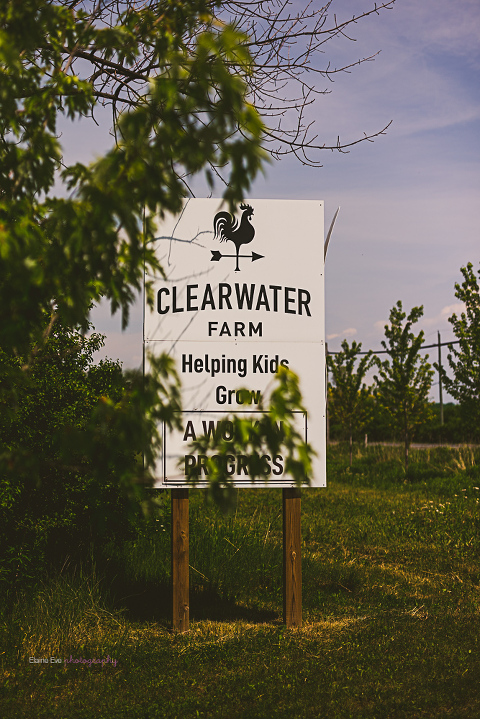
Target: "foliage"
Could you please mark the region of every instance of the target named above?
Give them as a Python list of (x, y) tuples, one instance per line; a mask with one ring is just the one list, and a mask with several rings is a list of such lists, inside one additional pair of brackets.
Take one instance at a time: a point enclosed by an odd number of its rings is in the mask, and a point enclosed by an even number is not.
[[(270, 465), (264, 462), (278, 457), (283, 463), (284, 473), (291, 476), (298, 485), (308, 483), (314, 451), (310, 445), (304, 441), (302, 434), (295, 425), (295, 412), (305, 413), (299, 388), (298, 378), (293, 371), (285, 367), (280, 367), (275, 377), (276, 385), (271, 392), (268, 409), (264, 407), (261, 401), (257, 405), (259, 411), (253, 426), (251, 420), (232, 416), (232, 439), (207, 435), (200, 437), (191, 443), (192, 452), (207, 457), (206, 465), (210, 483), (209, 491), (217, 503), (225, 509), (232, 508), (234, 493), (233, 483), (229, 471), (229, 465), (237, 455), (247, 456), (249, 474), (253, 482), (259, 479), (265, 481), (270, 473)], [(198, 466), (191, 471), (190, 478), (194, 486), (201, 470)]]
[(446, 372), (442, 367), (442, 380), (446, 389), (452, 397), (458, 401), (462, 408), (464, 417), (477, 440), (479, 436), (480, 416), (480, 295), (479, 284), (471, 263), (461, 269), (464, 280), (461, 284), (455, 283), (455, 296), (465, 304), (465, 310), (459, 317), (454, 313), (449, 319), (459, 344), (458, 348), (453, 345), (449, 346), (448, 362), (454, 378), (448, 376)]
[[(126, 325), (130, 305), (143, 282), (145, 269), (149, 275), (163, 272), (148, 243), (155, 235), (153, 217), (180, 211), (186, 191), (182, 176), (204, 172), (212, 185), (211, 167), (225, 168), (228, 181), (223, 195), (232, 210), (242, 198), (267, 156), (261, 146), (264, 128), (258, 113), (246, 99), (253, 66), (245, 36), (232, 24), (215, 24), (205, 0), (115, 5), (107, 23), (102, 21), (105, 4), (73, 3), (9, 0), (0, 7), (0, 346), (2, 353), (1, 402), (10, 414), (5, 421), (0, 470), (6, 489), (5, 511), (23, 532), (28, 520), (37, 539), (35, 517), (24, 521), (19, 514), (29, 483), (39, 487), (30, 497), (42, 496), (41, 508), (51, 492), (61, 508), (66, 495), (67, 477), (81, 477), (102, 506), (106, 481), (110, 492), (120, 489), (124, 496), (139, 497), (136, 485), (150, 482), (160, 441), (159, 424), (172, 428), (179, 424), (179, 380), (169, 356), (150, 359), (151, 377), (132, 376), (123, 382), (120, 396), (105, 391), (106, 373), (116, 374), (116, 368), (104, 365), (97, 371), (101, 392), (86, 391), (78, 354), (68, 356), (72, 331), (78, 344), (87, 329), (91, 304), (106, 297), (113, 312), (121, 310)], [(110, 151), (92, 164), (64, 166), (57, 122), (61, 116), (75, 120), (92, 114), (109, 93), (99, 85), (118, 70), (117, 61), (128, 76), (134, 99), (115, 119), (116, 142)], [(46, 383), (39, 399), (37, 382), (47, 382), (55, 369), (46, 374), (49, 352), (66, 371), (70, 360), (69, 391), (63, 391), (59, 417), (49, 416)], [(72, 71), (76, 58), (97, 64), (97, 52), (102, 56), (101, 70), (85, 76)], [(68, 527), (94, 522), (91, 502), (84, 503), (84, 516), (69, 517)], [(142, 85), (135, 68), (148, 47), (148, 72)], [(32, 408), (37, 399), (45, 406), (44, 424)], [(304, 475), (302, 461), (309, 462), (303, 448), (298, 462), (291, 468)], [(55, 196), (57, 181), (69, 196)], [(64, 331), (66, 346), (61, 346)]]
[(408, 456), (409, 446), (416, 427), (430, 416), (430, 409), (428, 401), (428, 395), (432, 382), (433, 372), (427, 356), (421, 358), (420, 351), (424, 337), (423, 330), (416, 336), (411, 330), (412, 325), (418, 321), (423, 314), (423, 307), (413, 307), (408, 316), (402, 309), (402, 304), (399, 300), (390, 313), (390, 324), (385, 326), (385, 335), (388, 342), (382, 341), (382, 345), (390, 358), (383, 361), (377, 360), (379, 374), (375, 376), (378, 387), (378, 402), (385, 410), (397, 430), (401, 434), (405, 449), (405, 469), (408, 470)]
[(350, 465), (352, 461), (352, 447), (353, 435), (367, 423), (371, 405), (368, 401), (370, 393), (363, 381), (367, 372), (375, 364), (371, 352), (367, 352), (360, 360), (356, 369), (355, 364), (361, 352), (361, 344), (354, 341), (350, 347), (347, 340), (343, 340), (341, 346), (343, 351), (327, 355), (327, 366), (333, 376), (334, 384), (329, 395), (329, 413), (333, 414), (335, 420), (341, 424), (344, 435), (349, 439), (350, 449)]
[[(182, 41), (185, 32), (198, 25), (206, 6), (202, 1), (166, 4), (159, 16), (153, 7), (119, 16), (116, 28), (95, 27), (83, 11), (37, 0), (13, 1), (2, 4), (0, 12), (0, 66), (2, 90), (0, 94), (0, 243), (1, 347), (24, 351), (33, 338), (38, 341), (43, 309), (50, 308), (53, 323), (58, 315), (67, 325), (85, 327), (91, 303), (105, 296), (114, 311), (121, 308), (125, 322), (136, 290), (141, 289), (144, 265), (153, 272), (161, 270), (147, 243), (155, 231), (150, 216), (181, 210), (184, 188), (178, 174), (199, 172), (209, 162), (223, 166), (229, 162), (229, 184), (224, 194), (231, 204), (240, 199), (260, 167), (264, 155), (260, 147), (263, 127), (257, 112), (245, 102), (245, 79), (251, 68), (247, 50), (241, 48), (243, 37), (231, 26), (198, 34), (194, 48), (187, 48)], [(61, 114), (75, 120), (91, 111), (100, 98), (94, 96), (94, 78), (82, 80), (70, 72), (72, 57), (65, 58), (65, 44), (73, 53), (76, 48), (101, 48), (107, 57), (118, 53), (127, 65), (134, 62), (144, 43), (150, 44), (156, 73), (131, 110), (122, 114), (117, 121), (117, 144), (103, 157), (88, 166), (79, 163), (63, 169), (60, 174), (70, 193), (68, 198), (51, 197), (62, 156), (57, 127)], [(231, 74), (228, 63), (235, 58), (237, 73)]]
[(119, 363), (106, 359), (94, 365), (93, 353), (103, 345), (103, 337), (95, 333), (87, 338), (78, 331), (68, 330), (57, 321), (44, 345), (37, 353), (29, 373), (20, 375), (24, 382), (19, 384), (15, 372), (26, 358), (0, 353), (4, 381), (13, 371), (14, 384), (1, 400), (0, 453), (0, 483), (2, 500), (0, 511), (0, 578), (14, 591), (25, 582), (39, 578), (48, 567), (87, 557), (92, 549), (98, 550), (109, 539), (121, 540), (130, 534), (131, 499), (141, 500), (140, 487), (149, 475), (144, 472), (141, 456), (146, 438), (153, 435), (153, 428), (146, 425), (157, 421), (145, 411), (145, 393), (141, 377), (122, 373)]
[(432, 406), (433, 416), (429, 421), (419, 426), (415, 437), (417, 442), (426, 442), (434, 444), (460, 444), (474, 441), (476, 433), (476, 427), (466, 422), (460, 405), (452, 402), (443, 403), (443, 424), (441, 424), (440, 411), (440, 404), (438, 403)]

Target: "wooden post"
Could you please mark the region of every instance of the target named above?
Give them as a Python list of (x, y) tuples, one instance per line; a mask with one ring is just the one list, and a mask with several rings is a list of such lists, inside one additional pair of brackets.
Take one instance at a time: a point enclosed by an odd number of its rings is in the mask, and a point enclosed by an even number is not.
[(189, 489), (171, 489), (172, 537), (172, 584), (173, 606), (173, 630), (179, 632), (187, 632), (189, 628)]
[(438, 337), (438, 361), (439, 391), (440, 415), (440, 424), (443, 425), (444, 423), (443, 400), (442, 387), (442, 377), (441, 372), (442, 368), (441, 347), (441, 336), (439, 331), (437, 331)]
[(301, 491), (295, 488), (284, 488), (283, 493), (283, 620), (287, 627), (302, 627), (302, 591), (301, 558)]

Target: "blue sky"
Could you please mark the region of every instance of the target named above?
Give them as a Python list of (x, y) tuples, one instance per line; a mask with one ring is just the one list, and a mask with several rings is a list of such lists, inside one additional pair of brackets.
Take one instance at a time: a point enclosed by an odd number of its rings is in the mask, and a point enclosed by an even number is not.
[[(399, 299), (407, 311), (414, 305), (424, 305), (424, 318), (418, 323), (429, 343), (435, 341), (439, 329), (444, 341), (453, 337), (447, 317), (460, 308), (454, 294), (454, 283), (461, 280), (460, 267), (470, 261), (478, 269), (480, 258), (480, 51), (480, 3), (476, 0), (397, 0), (394, 9), (360, 22), (355, 27), (356, 42), (339, 41), (326, 46), (326, 59), (336, 64), (381, 52), (376, 59), (337, 77), (335, 84), (325, 80), (318, 83), (332, 91), (318, 100), (312, 113), (321, 139), (328, 144), (335, 143), (338, 134), (345, 143), (393, 122), (386, 135), (352, 148), (349, 154), (324, 152), (322, 168), (306, 168), (290, 157), (268, 167), (266, 177), (256, 181), (250, 197), (326, 200), (326, 230), (337, 207), (341, 208), (326, 261), (326, 332), (330, 350), (338, 349), (343, 338), (362, 342), (364, 349), (379, 349), (389, 311)], [(120, 333), (120, 318), (110, 318), (107, 307), (96, 309), (92, 318), (98, 330), (107, 334), (106, 355), (123, 360), (125, 366), (140, 366), (142, 353), (140, 304), (134, 309), (127, 333)], [(95, 130), (64, 125), (63, 136), (66, 159), (88, 159), (109, 145), (109, 113), (100, 113), (101, 127)], [(373, 4), (366, 1), (334, 0), (332, 8), (341, 19)]]

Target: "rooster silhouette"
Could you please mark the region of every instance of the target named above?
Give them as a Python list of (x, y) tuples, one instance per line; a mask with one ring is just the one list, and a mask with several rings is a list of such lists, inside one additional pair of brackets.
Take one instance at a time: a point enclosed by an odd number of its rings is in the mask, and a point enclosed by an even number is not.
[(221, 242), (232, 241), (236, 248), (236, 266), (235, 271), (239, 272), (239, 252), (242, 245), (250, 243), (253, 239), (255, 235), (255, 230), (250, 221), (254, 211), (250, 205), (246, 204), (241, 204), (242, 216), (239, 223), (229, 212), (223, 211), (217, 213), (214, 218), (214, 239), (218, 237)]

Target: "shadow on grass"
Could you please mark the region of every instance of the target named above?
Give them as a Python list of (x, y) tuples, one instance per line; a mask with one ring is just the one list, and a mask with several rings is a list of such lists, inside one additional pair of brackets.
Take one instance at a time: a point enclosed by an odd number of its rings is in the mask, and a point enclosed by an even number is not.
[[(113, 600), (116, 607), (125, 611), (125, 617), (131, 621), (150, 622), (158, 622), (165, 626), (171, 626), (172, 618), (172, 592), (171, 585), (165, 583), (129, 582), (114, 582), (112, 588)], [(252, 624), (276, 621), (280, 618), (278, 613), (274, 611), (255, 607), (247, 607), (237, 603), (234, 599), (221, 596), (216, 590), (192, 588), (190, 592), (190, 619), (195, 620), (226, 621), (244, 621)]]

